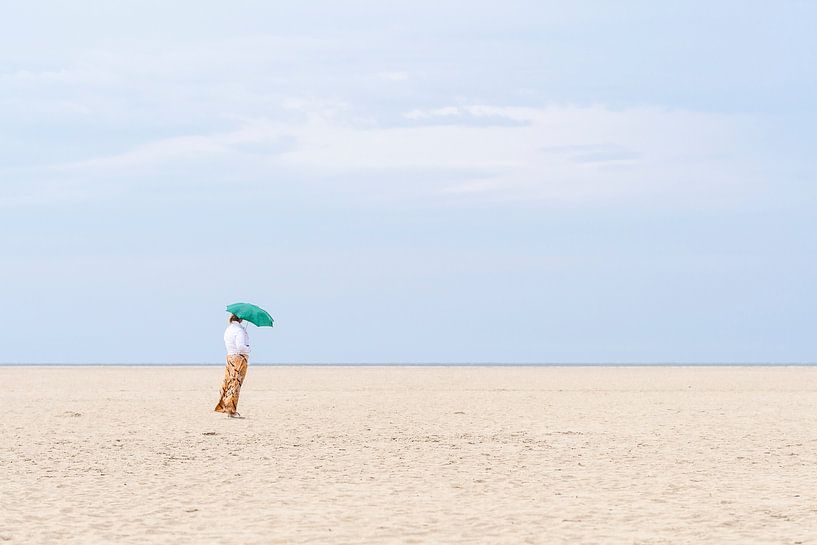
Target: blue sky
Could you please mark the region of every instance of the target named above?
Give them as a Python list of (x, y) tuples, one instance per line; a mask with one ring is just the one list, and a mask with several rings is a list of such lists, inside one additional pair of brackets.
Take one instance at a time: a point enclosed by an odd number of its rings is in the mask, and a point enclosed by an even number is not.
[(0, 362), (220, 362), (226, 303), (247, 299), (268, 308), (278, 321), (274, 330), (250, 330), (256, 362), (759, 362), (816, 361), (817, 204), (816, 129), (817, 117), (817, 8), (811, 2), (288, 2), (44, 2), (7, 5), (0, 26), (0, 276), (7, 311)]

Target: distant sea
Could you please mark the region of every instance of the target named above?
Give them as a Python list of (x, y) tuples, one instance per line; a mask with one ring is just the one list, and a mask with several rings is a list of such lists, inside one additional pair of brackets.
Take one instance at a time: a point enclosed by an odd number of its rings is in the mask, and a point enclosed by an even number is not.
[[(302, 363), (278, 363), (250, 362), (254, 366), (312, 367), (348, 366), (361, 367), (395, 366), (422, 367), (689, 367), (720, 366), (729, 367), (733, 366), (742, 367), (749, 366), (753, 367), (774, 366), (816, 366), (817, 362), (583, 362), (575, 363), (553, 362), (398, 362), (324, 362)], [(200, 363), (98, 363), (29, 363), (14, 362), (0, 363), (2, 367), (15, 366), (36, 366), (40, 367), (89, 366), (145, 367), (177, 366), (186, 367), (211, 366), (224, 366), (224, 361)]]

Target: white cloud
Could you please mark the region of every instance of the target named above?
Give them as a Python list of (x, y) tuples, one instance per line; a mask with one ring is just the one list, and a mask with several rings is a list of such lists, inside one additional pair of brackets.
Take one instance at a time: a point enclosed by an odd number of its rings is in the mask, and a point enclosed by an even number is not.
[(522, 108), (500, 107), (493, 107), (481, 105), (470, 105), (468, 106), (449, 106), (433, 109), (418, 109), (412, 110), (403, 114), (403, 118), (414, 120), (426, 120), (442, 118), (447, 119), (459, 119), (489, 117), (500, 117), (513, 120), (522, 121), (526, 121), (531, 119), (531, 109)]
[(409, 79), (409, 73), (402, 71), (388, 71), (386, 72), (382, 72), (377, 75), (382, 79), (393, 81), (405, 81)]
[[(302, 112), (302, 120), (282, 122), (263, 119), (242, 122), (236, 129), (218, 133), (160, 139), (119, 154), (47, 167), (52, 176), (62, 172), (81, 173), (86, 180), (109, 179), (121, 172), (130, 175), (142, 168), (158, 169), (185, 166), (195, 172), (197, 163), (215, 158), (259, 178), (270, 178), (283, 171), (297, 174), (302, 183), (326, 183), (327, 179), (343, 179), (344, 192), (377, 199), (508, 200), (548, 203), (556, 202), (609, 203), (647, 199), (658, 203), (703, 202), (719, 205), (752, 191), (757, 182), (747, 150), (755, 144), (751, 120), (740, 117), (651, 108), (610, 109), (602, 106), (527, 108), (482, 105), (454, 106), (407, 112), (408, 125), (383, 127), (371, 119), (356, 119), (342, 103), (290, 99), (285, 107)], [(472, 124), (482, 118), (513, 120), (515, 124)], [(454, 177), (434, 174), (456, 172), (469, 173)], [(438, 118), (452, 119), (448, 124), (435, 123)]]
[[(614, 110), (600, 106), (590, 107), (511, 108), (477, 105), (464, 107), (445, 107), (428, 111), (414, 110), (408, 114), (412, 120), (457, 117), (461, 122), (397, 127), (357, 127), (340, 124), (330, 119), (318, 119), (302, 126), (286, 128), (294, 135), (299, 145), (279, 158), (283, 164), (316, 170), (345, 169), (406, 169), (410, 168), (471, 169), (490, 171), (490, 176), (435, 188), (440, 193), (473, 194), (502, 199), (600, 201), (644, 196), (694, 199), (703, 192), (713, 199), (726, 198), (736, 189), (747, 190), (752, 182), (752, 165), (745, 150), (754, 144), (752, 121), (740, 117), (646, 108)], [(518, 125), (471, 125), (470, 119), (492, 117), (524, 122)]]

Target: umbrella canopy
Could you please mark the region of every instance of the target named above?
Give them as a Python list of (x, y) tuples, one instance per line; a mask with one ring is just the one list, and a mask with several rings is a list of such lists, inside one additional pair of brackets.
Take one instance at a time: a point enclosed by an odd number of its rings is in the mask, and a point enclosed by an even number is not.
[(247, 303), (234, 303), (226, 307), (226, 311), (259, 327), (266, 326), (272, 327), (274, 322), (274, 321), (268, 312), (255, 305)]

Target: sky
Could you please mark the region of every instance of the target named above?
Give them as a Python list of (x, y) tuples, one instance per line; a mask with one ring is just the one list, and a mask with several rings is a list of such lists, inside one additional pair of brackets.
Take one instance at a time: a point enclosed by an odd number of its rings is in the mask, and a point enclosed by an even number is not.
[(274, 329), (249, 327), (254, 362), (487, 363), (817, 362), (817, 214), (817, 33), (817, 4), (804, 1), (588, 1), (234, 2), (198, 1), (44, 2), (8, 2), (0, 19), (0, 288), (6, 308), (0, 334), (0, 363), (220, 363), (228, 302), (247, 301), (262, 305), (277, 319)]

